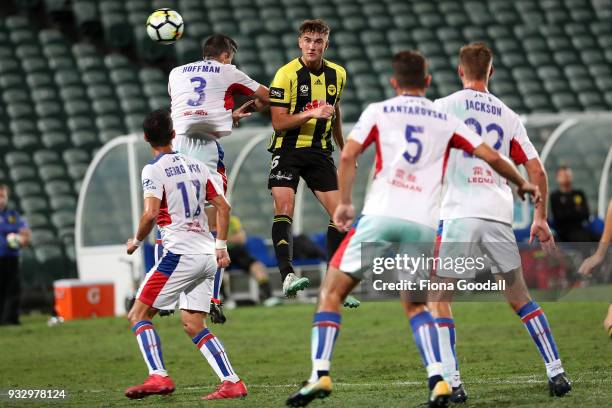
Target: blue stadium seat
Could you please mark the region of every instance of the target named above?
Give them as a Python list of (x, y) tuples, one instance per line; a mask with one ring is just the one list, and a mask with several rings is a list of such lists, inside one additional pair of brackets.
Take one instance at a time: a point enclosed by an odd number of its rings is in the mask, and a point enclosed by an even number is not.
[(271, 253), (264, 240), (258, 236), (252, 235), (247, 237), (246, 244), (246, 248), (250, 255), (257, 259), (261, 262), (268, 267), (274, 267), (278, 266), (275, 256)]

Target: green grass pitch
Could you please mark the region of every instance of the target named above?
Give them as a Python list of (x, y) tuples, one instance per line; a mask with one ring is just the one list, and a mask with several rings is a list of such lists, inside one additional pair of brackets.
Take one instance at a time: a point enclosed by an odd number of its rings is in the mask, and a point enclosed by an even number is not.
[[(224, 343), (234, 368), (247, 384), (250, 394), (245, 400), (210, 402), (198, 401), (200, 396), (214, 389), (218, 379), (183, 331), (178, 317), (154, 318), (161, 338), (166, 366), (178, 386), (173, 395), (165, 397), (153, 396), (141, 401), (131, 401), (123, 396), (123, 389), (143, 381), (148, 373), (126, 319), (99, 319), (68, 322), (61, 326), (47, 327), (43, 316), (26, 318), (22, 327), (0, 328), (0, 389), (65, 389), (69, 395), (68, 400), (53, 402), (11, 402), (4, 396), (0, 397), (0, 406), (82, 406), (95, 407), (138, 406), (281, 407), (288, 396), (310, 372), (310, 333), (313, 305), (288, 305), (277, 308), (244, 308), (230, 311), (228, 323), (223, 326), (212, 325), (212, 330)], [(574, 386), (571, 396), (560, 399), (549, 398), (543, 364), (535, 347), (519, 320), (504, 303), (457, 303), (455, 308), (460, 366), (469, 396), (468, 407), (514, 406), (593, 407), (609, 406), (612, 396), (612, 342), (606, 336), (601, 324), (607, 305), (603, 303), (543, 303), (565, 366)], [(332, 363), (332, 375), (335, 387), (330, 399), (312, 402), (312, 407), (415, 407), (426, 400), (426, 377), (406, 319), (398, 302), (365, 302), (359, 310), (344, 310), (342, 328)]]

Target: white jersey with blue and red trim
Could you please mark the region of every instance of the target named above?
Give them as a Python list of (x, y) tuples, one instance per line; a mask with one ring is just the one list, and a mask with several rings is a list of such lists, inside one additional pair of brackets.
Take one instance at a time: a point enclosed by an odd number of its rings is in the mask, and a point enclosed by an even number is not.
[(174, 254), (215, 254), (215, 241), (209, 230), (207, 218), (204, 209), (205, 202), (223, 194), (223, 188), (215, 179), (210, 177), (209, 171), (205, 165), (199, 161), (179, 153), (174, 152), (160, 155), (142, 169), (142, 184), (145, 198), (154, 197), (161, 200), (160, 210), (157, 221), (164, 249)]
[(177, 136), (173, 144), (175, 149), (184, 150), (183, 144), (203, 143), (199, 140), (189, 139), (186, 135), (193, 129), (196, 133), (210, 134), (216, 137), (228, 136), (231, 132), (233, 123), (232, 118), (232, 110), (234, 106), (233, 94), (238, 93), (251, 96), (258, 88), (260, 84), (232, 65), (221, 63), (215, 60), (208, 59), (194, 62), (174, 68), (169, 75), (168, 89), (171, 99), (171, 114)]
[(436, 228), (438, 219), (441, 196), (441, 186), (446, 155), (451, 148), (458, 148), (471, 153), (483, 141), (461, 121), (436, 109), (431, 101), (423, 97), (401, 95), (368, 106), (350, 133), (349, 138), (363, 145), (363, 150), (373, 143), (376, 149), (375, 177), (366, 198), (363, 214), (395, 217)]
[[(489, 219), (511, 224), (513, 219), (513, 193), (506, 179), (494, 171), (485, 161), (462, 152), (454, 151), (449, 156), (445, 182), (447, 186), (441, 209), (441, 220), (471, 217)], [(527, 136), (527, 132), (518, 115), (492, 94), (469, 89), (464, 89), (433, 102), (437, 109), (458, 118), (480, 135), (483, 141), (503, 155), (510, 158), (518, 165), (523, 164), (527, 161), (538, 157), (537, 152)]]

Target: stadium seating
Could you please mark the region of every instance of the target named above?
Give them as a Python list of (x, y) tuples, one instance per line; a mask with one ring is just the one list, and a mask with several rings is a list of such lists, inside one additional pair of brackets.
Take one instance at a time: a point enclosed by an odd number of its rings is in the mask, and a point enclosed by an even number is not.
[[(179, 1), (175, 8), (184, 15), (186, 27), (185, 38), (173, 47), (158, 47), (147, 39), (142, 22), (157, 2), (134, 0), (124, 2), (105, 0), (96, 5), (85, 1), (74, 1), (68, 11), (73, 14), (75, 27), (82, 34), (101, 29), (106, 45), (111, 49), (123, 50), (134, 45), (141, 60), (152, 62), (165, 58), (175, 58), (177, 62), (184, 63), (199, 57), (199, 40), (214, 31), (222, 31), (238, 40), (241, 49), (236, 62), (260, 82), (268, 83), (278, 66), (295, 55), (295, 28), (304, 17), (322, 17), (332, 25), (332, 45), (327, 55), (348, 68), (350, 84), (362, 84), (361, 79), (366, 79), (367, 87), (355, 86), (352, 98), (345, 98), (346, 120), (354, 120), (364, 105), (386, 94), (386, 82), (370, 79), (389, 71), (388, 62), (391, 53), (403, 48), (418, 48), (431, 58), (439, 58), (430, 95), (436, 97), (456, 88), (458, 84), (453, 75), (438, 76), (439, 71), (453, 73), (458, 47), (466, 41), (484, 41), (491, 45), (499, 57), (494, 63), (499, 70), (512, 70), (522, 67), (536, 69), (543, 63), (553, 61), (561, 66), (571, 63), (583, 67), (596, 63), (604, 66), (610, 63), (609, 53), (612, 31), (604, 18), (610, 6), (606, 2), (594, 4), (587, 0), (569, 0), (550, 3), (488, 1), (483, 5), (445, 1), (434, 3), (398, 3), (386, 1), (375, 4), (334, 2), (328, 5), (316, 4), (309, 8), (300, 3), (289, 1), (274, 4), (265, 2), (193, 0)], [(516, 88), (513, 81), (522, 79), (497, 76), (495, 86), (500, 96), (506, 97), (512, 107), (521, 112), (540, 112), (610, 109), (607, 84), (601, 84), (594, 72), (578, 73), (570, 69), (558, 75), (543, 68), (543, 81), (552, 83), (544, 88)], [(60, 58), (67, 57), (60, 44), (67, 42), (47, 29), (39, 35), (47, 54), (51, 53)], [(6, 25), (17, 30), (19, 42), (32, 39), (31, 30), (24, 18), (14, 18)], [(133, 71), (117, 71), (107, 63), (106, 67), (116, 83), (133, 80)], [(567, 96), (567, 83), (571, 86), (578, 78), (589, 81), (576, 98)], [(158, 103), (161, 95), (151, 92), (156, 85), (163, 85), (165, 78), (158, 78), (153, 82), (142, 82), (147, 88), (146, 96)], [(29, 70), (44, 70), (43, 61), (33, 59), (26, 64)], [(51, 16), (60, 9), (56, 2), (48, 1), (45, 9)], [(100, 64), (92, 64), (102, 71), (90, 77), (89, 81), (101, 80), (105, 74)], [(141, 103), (135, 105), (127, 103), (126, 110), (143, 109), (146, 105)], [(96, 52), (90, 47), (85, 47), (76, 58)], [(14, 69), (9, 61), (6, 70)], [(589, 18), (590, 26), (583, 24)], [(358, 74), (372, 75), (361, 78)]]

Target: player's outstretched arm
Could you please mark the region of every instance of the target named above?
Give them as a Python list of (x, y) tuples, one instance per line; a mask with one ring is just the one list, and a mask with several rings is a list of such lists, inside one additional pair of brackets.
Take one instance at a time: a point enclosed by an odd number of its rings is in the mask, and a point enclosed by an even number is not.
[(146, 197), (144, 201), (144, 207), (137, 232), (133, 239), (128, 239), (127, 244), (127, 253), (130, 255), (136, 251), (151, 231), (159, 213), (161, 202), (161, 200), (155, 197)]
[(586, 259), (579, 268), (579, 273), (583, 275), (587, 275), (591, 274), (592, 270), (601, 264), (604, 260), (609, 246), (612, 241), (612, 200), (611, 200), (608, 207), (605, 222), (604, 230), (600, 240), (599, 246), (594, 255)]
[(336, 144), (341, 151), (344, 147), (344, 143), (345, 144), (343, 135), (342, 126), (342, 118), (340, 106), (339, 101), (335, 106), (335, 117), (333, 121), (332, 128), (332, 135)]
[(254, 107), (256, 111), (261, 111), (269, 106), (270, 102), (269, 97), (269, 90), (265, 85), (260, 85), (253, 95), (255, 98), (255, 103)]
[(356, 171), (357, 157), (361, 154), (362, 148), (361, 144), (353, 140), (349, 140), (342, 151), (340, 158), (340, 163), (338, 173), (338, 181), (340, 196), (340, 202), (335, 211), (334, 216), (334, 222), (339, 229), (346, 231), (350, 228), (355, 216), (354, 209), (352, 203), (352, 192)]
[(507, 179), (518, 187), (517, 193), (522, 200), (525, 194), (530, 194), (532, 197), (532, 201), (537, 205), (541, 200), (541, 194), (538, 187), (524, 179), (514, 165), (506, 158), (493, 149), (485, 143), (481, 143), (478, 147), (475, 148), (473, 153), (479, 158), (485, 161), (498, 173)]
[(527, 172), (529, 181), (538, 186), (542, 197), (541, 201), (535, 205), (534, 215), (530, 233), (530, 243), (533, 242), (534, 237), (537, 237), (545, 251), (551, 251), (555, 248), (555, 244), (553, 236), (548, 225), (547, 218), (548, 184), (547, 174), (539, 158), (536, 157), (525, 162), (524, 165)]
[(217, 209), (217, 228), (216, 251), (218, 267), (225, 268), (229, 266), (230, 260), (227, 250), (227, 240), (231, 207), (223, 195), (218, 195), (208, 201)]

